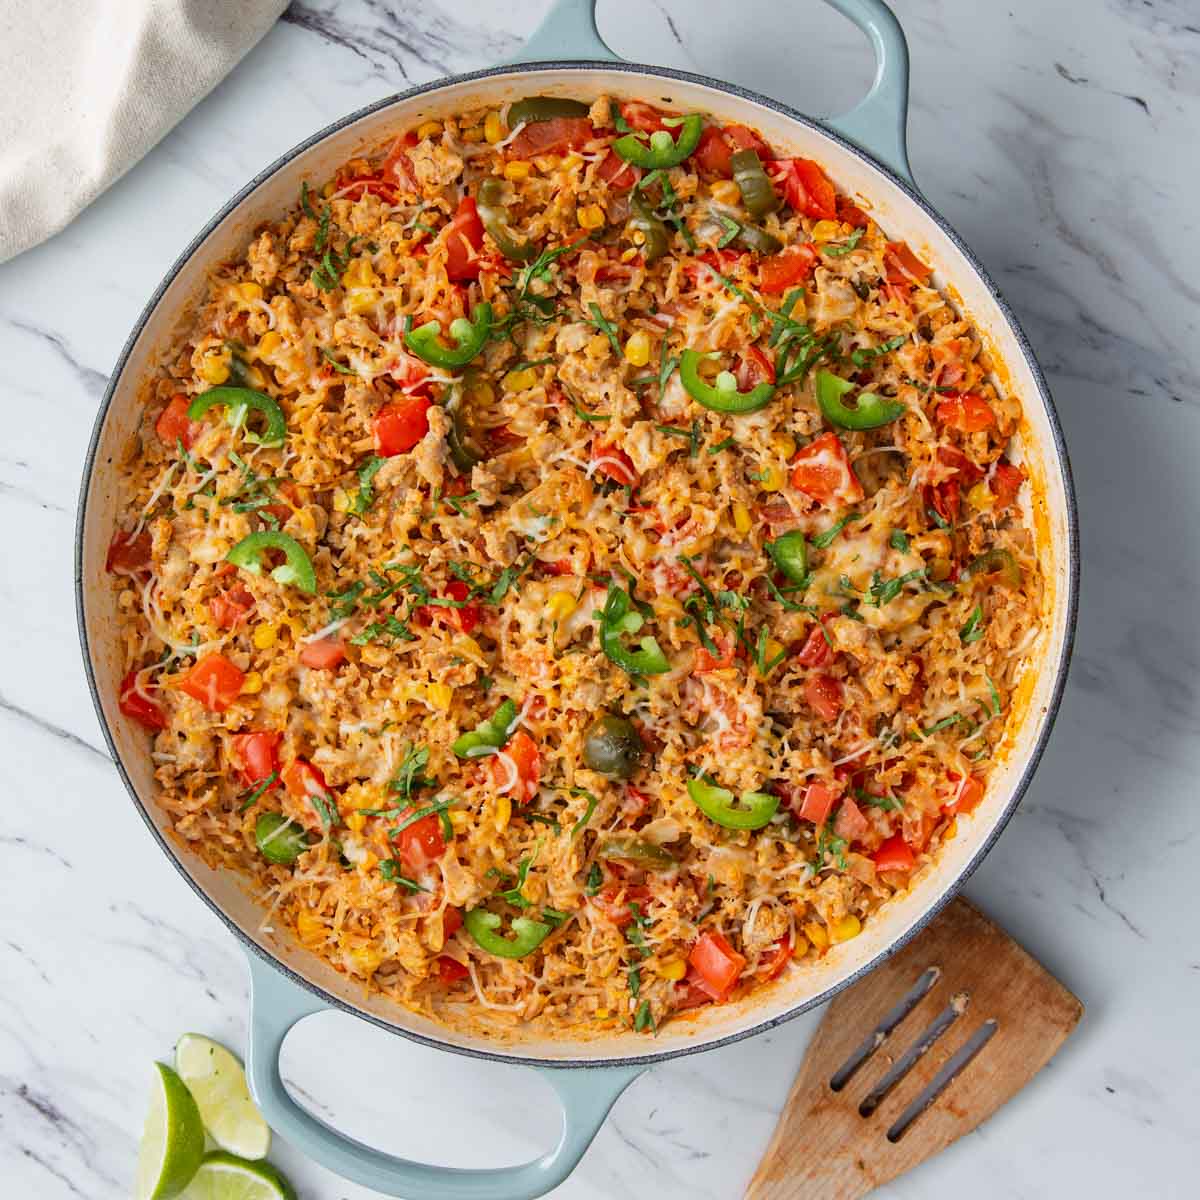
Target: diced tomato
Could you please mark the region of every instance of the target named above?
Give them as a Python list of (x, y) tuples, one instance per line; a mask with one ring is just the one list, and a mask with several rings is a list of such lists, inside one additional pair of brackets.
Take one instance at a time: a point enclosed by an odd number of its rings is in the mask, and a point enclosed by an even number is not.
[(837, 679), (825, 674), (817, 674), (809, 677), (805, 684), (804, 692), (807, 703), (822, 720), (829, 722), (836, 720), (841, 711), (843, 703), (843, 686)]
[(801, 650), (797, 656), (797, 662), (802, 666), (809, 668), (819, 667), (829, 659), (831, 652), (827, 634), (822, 624), (818, 623), (811, 629)]
[(282, 736), (279, 732), (254, 731), (234, 735), (232, 739), (234, 765), (237, 769), (245, 786), (250, 788), (279, 771), (278, 751)]
[(110, 573), (136, 573), (148, 567), (151, 559), (151, 536), (148, 530), (144, 529), (135, 537), (123, 530), (117, 530), (114, 534), (106, 555), (106, 570)]
[[(536, 793), (540, 777), (541, 760), (537, 744), (524, 729), (517, 731), (503, 749), (503, 753), (515, 765), (517, 776), (516, 784), (510, 788), (509, 792), (519, 804), (527, 803)], [(509, 783), (510, 772), (505, 764), (497, 756), (492, 763), (493, 784), (498, 788), (503, 788)]]
[[(455, 624), (462, 633), (470, 633), (480, 624), (482, 614), (480, 606), (476, 604), (464, 604), (460, 607), (430, 604), (419, 606), (416, 610), (416, 617), (420, 624), (429, 626), (435, 621)], [(470, 586), (464, 581), (455, 579), (448, 582), (443, 593), (444, 597), (459, 602), (465, 601), (470, 594)]]
[(821, 826), (826, 822), (833, 805), (840, 794), (841, 789), (822, 782), (815, 782), (806, 787), (798, 815), (802, 818), (812, 821), (816, 826)]
[(1001, 459), (994, 469), (990, 487), (996, 498), (996, 507), (1001, 512), (1013, 504), (1026, 477), (1024, 472), (1020, 467)]
[(156, 433), (160, 440), (170, 447), (175, 447), (177, 441), (181, 441), (185, 449), (189, 449), (203, 427), (202, 422), (193, 422), (188, 417), (189, 398), (182, 394), (175, 394), (154, 425)]
[(210, 654), (200, 659), (178, 683), (179, 689), (200, 702), (211, 711), (223, 712), (234, 702), (240, 693), (245, 680), (245, 674), (220, 652)]
[(299, 664), (312, 669), (333, 670), (345, 660), (347, 655), (345, 643), (337, 637), (330, 636), (305, 643), (299, 654)]
[(965, 782), (959, 783), (961, 777), (951, 771), (947, 777), (956, 785), (950, 800), (942, 806), (943, 812), (950, 814), (969, 814), (979, 805), (985, 794), (985, 783), (981, 778), (972, 774), (966, 777)]
[(539, 560), (538, 565), (546, 575), (558, 577), (574, 574), (574, 566), (570, 558), (563, 558), (552, 562), (547, 562)]
[(256, 605), (253, 595), (243, 587), (235, 586), (218, 593), (209, 603), (209, 610), (213, 620), (222, 629), (234, 629)]
[(339, 179), (337, 189), (345, 199), (357, 200), (366, 194), (376, 195), (389, 204), (395, 204), (398, 199), (396, 184), (377, 175), (368, 175), (363, 177)]
[(281, 502), (264, 506), (259, 512), (269, 514), (277, 520), (281, 525), (286, 523), (291, 517), (303, 504), (303, 500), (296, 486), (288, 480), (277, 485), (276, 492)]
[(330, 789), (321, 770), (309, 761), (301, 758), (296, 758), (282, 772), (282, 781), (289, 795), (296, 799), (305, 800), (312, 796), (328, 797)]
[(866, 228), (870, 222), (869, 216), (863, 210), (843, 196), (839, 195), (836, 202), (837, 219), (856, 228)]
[(923, 489), (926, 508), (932, 508), (946, 523), (953, 525), (957, 523), (961, 507), (961, 489), (957, 479), (951, 479), (935, 485), (927, 486)]
[(768, 526), (771, 533), (775, 536), (795, 528), (800, 524), (796, 514), (789, 503), (785, 500), (775, 500), (756, 507), (756, 514), (761, 521)]
[(674, 991), (674, 1011), (683, 1011), (712, 1003), (713, 998), (701, 983), (700, 975), (694, 968), (690, 968), (683, 980), (676, 984)]
[(834, 219), (836, 215), (836, 191), (823, 170), (815, 161), (802, 158), (789, 159), (778, 159), (766, 164), (768, 174), (780, 189), (787, 204), (796, 212), (815, 219)]
[[(650, 796), (630, 784), (626, 784), (625, 790), (626, 798), (626, 809), (639, 815), (645, 812), (650, 802)], [(643, 726), (635, 721), (635, 726), (644, 742), (651, 745), (658, 741)], [(663, 743), (658, 743), (660, 748)]]
[(927, 285), (932, 274), (932, 269), (919, 260), (904, 241), (886, 243), (884, 258), (887, 282), (894, 284), (912, 284)]
[(778, 294), (807, 280), (812, 273), (819, 260), (819, 253), (813, 243), (792, 244), (777, 254), (763, 258), (759, 265), (759, 286), (761, 291), (768, 294)]
[(769, 981), (778, 977), (787, 965), (791, 957), (792, 951), (792, 941), (790, 933), (786, 933), (774, 943), (768, 954), (762, 958), (757, 974), (760, 980)]
[(148, 686), (138, 687), (137, 680), (138, 669), (134, 668), (121, 681), (118, 694), (120, 712), (139, 722), (150, 731), (161, 731), (166, 725), (166, 718), (162, 710), (149, 696), (158, 689)]
[(983, 431), (996, 424), (995, 414), (984, 398), (976, 392), (949, 392), (938, 405), (936, 411), (937, 420), (942, 424), (964, 433), (973, 433)]
[(524, 439), (519, 435), (514, 433), (506, 423), (489, 429), (486, 437), (490, 445), (498, 452), (523, 443)]
[(731, 159), (734, 150), (718, 126), (709, 125), (704, 128), (698, 145), (692, 156), (700, 169), (704, 172), (728, 178), (732, 176)]
[(428, 412), (432, 402), (427, 396), (413, 395), (396, 400), (387, 405), (376, 414), (373, 424), (378, 453), (385, 458), (411, 451), (421, 440), (429, 430)]
[[(430, 865), (442, 857), (446, 849), (440, 818), (436, 815), (430, 815), (404, 828), (394, 839), (397, 854), (405, 865), (416, 874), (424, 870)], [(408, 815), (410, 808), (401, 817)]]
[(381, 176), (394, 180), (397, 185), (410, 193), (419, 193), (419, 188), (411, 160), (407, 152), (417, 141), (415, 134), (410, 132), (399, 136), (392, 146), (381, 167)]
[(595, 466), (594, 474), (603, 475), (623, 486), (634, 486), (640, 478), (631, 459), (621, 448), (611, 445), (595, 442), (592, 447), (592, 462)]
[(800, 450), (792, 461), (791, 485), (824, 505), (857, 503), (863, 499), (864, 494), (861, 484), (854, 473), (842, 443), (832, 431), (822, 434)]
[(872, 857), (878, 871), (911, 871), (915, 865), (915, 857), (911, 848), (902, 835), (898, 833), (886, 839)]
[(853, 799), (846, 797), (842, 802), (835, 817), (834, 832), (836, 836), (850, 842), (862, 839), (870, 830), (870, 825), (860, 809)]
[(526, 159), (542, 155), (555, 154), (568, 150), (580, 148), (596, 136), (590, 118), (586, 117), (561, 117), (528, 123), (510, 144), (509, 149), (510, 156), (517, 159)]
[(652, 132), (669, 128), (664, 123), (664, 118), (675, 118), (677, 114), (661, 111), (648, 104), (638, 101), (627, 101), (620, 104), (619, 109), (621, 116), (632, 129), (641, 132)]
[(771, 157), (771, 151), (768, 145), (751, 129), (741, 124), (732, 123), (723, 127), (723, 135), (735, 152), (743, 150), (752, 149), (759, 155), (760, 159), (766, 161)]
[(447, 955), (442, 955), (435, 959), (439, 980), (443, 985), (450, 986), (469, 977), (469, 969), (459, 961)]
[(746, 963), (746, 959), (732, 948), (721, 933), (713, 931), (707, 931), (700, 936), (690, 952), (688, 961), (697, 973), (695, 984), (709, 995), (718, 1004), (728, 999)]
[(462, 282), (477, 279), (482, 265), (479, 255), (483, 245), (484, 228), (473, 197), (464, 196), (444, 235), (447, 252), (446, 273), (451, 281)]
[(704, 646), (697, 648), (692, 674), (701, 674), (730, 667), (734, 664), (737, 646), (733, 637), (720, 632), (714, 640), (721, 657), (716, 657)]
[(744, 391), (749, 390), (761, 382), (774, 383), (776, 376), (775, 367), (772, 357), (758, 347), (751, 344), (740, 354), (735, 374), (738, 389)]
[(646, 904), (651, 895), (649, 888), (642, 885), (628, 885), (613, 883), (604, 887), (589, 900), (605, 918), (621, 930), (625, 928), (634, 920), (630, 904), (637, 903), (643, 912)]
[(608, 184), (613, 189), (622, 191), (629, 190), (640, 179), (641, 170), (624, 160), (610, 150), (597, 168), (597, 178)]
[(936, 452), (937, 459), (944, 466), (950, 469), (952, 475), (957, 476), (966, 487), (984, 478), (985, 471), (976, 464), (962, 452), (953, 447), (943, 445), (939, 445)]

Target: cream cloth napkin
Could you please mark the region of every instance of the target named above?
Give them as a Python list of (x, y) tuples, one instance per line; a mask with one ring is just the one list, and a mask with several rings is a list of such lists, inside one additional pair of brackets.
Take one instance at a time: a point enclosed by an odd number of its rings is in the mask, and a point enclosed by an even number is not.
[(235, 66), (276, 21), (288, 0), (0, 0), (0, 59), (4, 76), (0, 94), (0, 263), (57, 232), (140, 159)]

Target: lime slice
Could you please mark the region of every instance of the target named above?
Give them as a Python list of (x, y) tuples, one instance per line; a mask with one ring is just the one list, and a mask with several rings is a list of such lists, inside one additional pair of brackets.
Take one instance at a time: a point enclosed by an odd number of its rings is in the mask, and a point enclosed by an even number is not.
[(262, 1159), (268, 1154), (271, 1138), (270, 1130), (250, 1097), (241, 1063), (231, 1052), (217, 1042), (198, 1034), (184, 1034), (177, 1043), (175, 1054), (176, 1069), (196, 1101), (205, 1129), (221, 1149), (246, 1159)]
[(162, 1200), (179, 1195), (194, 1176), (203, 1158), (205, 1142), (203, 1122), (195, 1100), (184, 1083), (171, 1068), (161, 1063), (155, 1063), (156, 1075), (139, 1151), (135, 1194), (136, 1200)]
[(249, 1161), (221, 1151), (215, 1151), (206, 1156), (185, 1194), (183, 1200), (296, 1200), (296, 1193), (284, 1176), (268, 1163)]

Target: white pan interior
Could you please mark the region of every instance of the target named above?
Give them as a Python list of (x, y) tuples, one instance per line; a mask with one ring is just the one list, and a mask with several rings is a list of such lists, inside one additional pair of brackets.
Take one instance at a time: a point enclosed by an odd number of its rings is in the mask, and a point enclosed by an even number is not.
[[(1055, 424), (1032, 364), (995, 297), (950, 236), (900, 186), (829, 136), (755, 101), (696, 81), (616, 68), (557, 68), (532, 72), (522, 69), (452, 82), (360, 116), (271, 172), (206, 236), (172, 279), (128, 352), (97, 442), (82, 527), (82, 600), (91, 663), (105, 718), (123, 765), (145, 809), (200, 890), (250, 939), (322, 991), (390, 1026), (451, 1046), (551, 1061), (654, 1057), (730, 1037), (811, 1004), (862, 970), (921, 922), (974, 864), (998, 831), (1037, 753), (1069, 648), (1074, 554), (1069, 482), (1055, 439)], [(702, 1009), (692, 1018), (668, 1022), (655, 1039), (631, 1034), (577, 1042), (538, 1039), (519, 1031), (500, 1042), (446, 1029), (377, 998), (364, 998), (363, 985), (336, 972), (287, 939), (259, 931), (263, 911), (236, 877), (210, 871), (171, 836), (154, 800), (153, 775), (145, 735), (116, 708), (119, 677), (114, 596), (104, 573), (104, 555), (115, 521), (119, 491), (115, 466), (136, 425), (139, 386), (202, 292), (208, 265), (242, 250), (256, 223), (275, 218), (296, 201), (302, 179), (326, 179), (342, 161), (421, 121), (485, 103), (494, 105), (533, 93), (641, 98), (752, 125), (774, 146), (820, 161), (840, 188), (869, 202), (872, 215), (891, 237), (906, 239), (980, 329), (1002, 371), (999, 385), (1019, 396), (1026, 412), (1020, 455), (1037, 484), (1035, 521), (1047, 584), (1042, 641), (1032, 655), (1038, 671), (1029, 678), (1023, 711), (985, 801), (942, 852), (934, 869), (915, 881), (908, 894), (875, 915), (858, 938), (833, 949), (817, 964), (798, 963), (770, 990), (740, 1004)]]

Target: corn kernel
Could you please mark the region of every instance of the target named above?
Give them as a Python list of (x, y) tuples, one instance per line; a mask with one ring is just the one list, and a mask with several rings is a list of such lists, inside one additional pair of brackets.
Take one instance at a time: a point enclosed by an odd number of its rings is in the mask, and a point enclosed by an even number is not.
[(576, 607), (576, 600), (568, 591), (559, 591), (552, 595), (547, 604), (547, 610), (552, 621), (559, 622), (572, 613)]
[(849, 914), (834, 923), (831, 929), (832, 940), (839, 943), (850, 940), (858, 936), (862, 928), (861, 922), (858, 917), (853, 914)]
[(364, 813), (356, 811), (348, 814), (345, 819), (346, 826), (354, 833), (358, 834), (362, 832), (365, 827), (366, 817)]
[(809, 941), (818, 949), (823, 949), (829, 945), (829, 936), (825, 927), (817, 922), (813, 921), (805, 924), (804, 931)]
[(484, 124), (484, 135), (488, 144), (494, 144), (502, 140), (505, 134), (505, 130), (498, 111), (494, 110), (487, 114)]
[(608, 338), (603, 334), (598, 334), (589, 340), (585, 348), (586, 355), (591, 358), (598, 359), (604, 357), (609, 353), (610, 345)]
[(740, 190), (737, 184), (731, 180), (721, 180), (714, 183), (711, 188), (713, 199), (720, 203), (728, 205), (736, 205), (740, 203), (741, 197)]
[(471, 822), (471, 815), (465, 811), (456, 809), (449, 812), (450, 821), (453, 829), (456, 834), (460, 834), (464, 833), (469, 829)]
[(649, 335), (643, 331), (637, 331), (627, 339), (624, 349), (624, 356), (629, 363), (636, 367), (644, 367), (649, 361), (651, 349)]
[(319, 946), (326, 941), (327, 934), (326, 925), (315, 915), (305, 909), (298, 914), (296, 923), (298, 935), (303, 944), (313, 947)]
[(810, 944), (806, 938), (797, 933), (795, 939), (792, 950), (792, 957), (798, 959), (803, 958), (810, 948)]
[(241, 298), (246, 301), (253, 301), (262, 299), (263, 293), (262, 287), (256, 282), (244, 282), (238, 286), (238, 292)]
[(968, 504), (974, 509), (980, 511), (990, 510), (995, 505), (995, 497), (990, 490), (985, 481), (980, 481), (970, 488), (967, 494)]
[(610, 1015), (610, 1010), (606, 1008), (597, 1008), (594, 1015), (598, 1019), (607, 1019)]
[(245, 677), (241, 689), (241, 694), (248, 695), (253, 695), (262, 691), (263, 685), (263, 679), (261, 673), (255, 671), (251, 671)]
[(367, 850), (357, 866), (361, 872), (368, 873), (376, 868), (379, 862), (378, 856)]
[(481, 379), (472, 383), (468, 389), (472, 400), (481, 407), (485, 407), (493, 403), (495, 399), (495, 389), (487, 379)]
[(592, 204), (577, 210), (577, 221), (582, 229), (593, 230), (601, 228), (605, 222), (604, 210), (597, 204)]
[(535, 386), (537, 382), (537, 374), (533, 368), (526, 368), (519, 370), (508, 371), (502, 380), (502, 384), (507, 391), (520, 392), (528, 390)]
[(682, 618), (685, 613), (681, 603), (674, 597), (662, 595), (655, 597), (654, 606), (656, 614), (661, 618)]
[(484, 139), (484, 129), (480, 126), (474, 126), (460, 131), (460, 140), (465, 143), (472, 144), (481, 143)]
[(261, 389), (265, 386), (266, 380), (261, 370), (255, 366), (247, 366), (243, 373), (246, 380), (249, 385), (255, 388)]
[(528, 162), (520, 160), (515, 160), (506, 164), (504, 170), (504, 177), (513, 182), (520, 182), (528, 179), (532, 171), (532, 165)]
[(351, 314), (358, 315), (372, 311), (378, 303), (379, 294), (374, 288), (364, 288), (350, 291), (346, 298), (346, 308)]
[(953, 840), (957, 833), (957, 818), (953, 817), (948, 824), (945, 829), (942, 836), (944, 842)]
[(539, 156), (533, 161), (538, 170), (544, 173), (548, 173), (557, 169), (561, 164), (561, 159), (556, 155), (547, 155), (543, 156)]
[(433, 120), (425, 122), (418, 127), (417, 132), (417, 136), (419, 140), (433, 137), (440, 133), (443, 127), (441, 121)]
[(272, 624), (264, 623), (255, 627), (252, 637), (253, 643), (256, 648), (262, 650), (268, 649), (276, 643), (278, 635), (278, 628)]
[(199, 371), (202, 378), (209, 384), (218, 385), (225, 383), (229, 377), (229, 367), (225, 356), (218, 354), (209, 354), (203, 358)]
[(785, 481), (784, 472), (773, 466), (769, 466), (763, 471), (759, 485), (763, 491), (772, 492), (780, 490), (783, 486)]
[(682, 959), (671, 959), (663, 963), (659, 969), (659, 975), (664, 979), (674, 982), (680, 981), (686, 975), (687, 965)]
[(935, 557), (930, 564), (929, 577), (935, 582), (941, 582), (949, 578), (952, 571), (952, 563), (948, 558), (940, 557)]
[(630, 263), (638, 256), (638, 252), (635, 248), (631, 247), (621, 253), (620, 260), (623, 263)]
[(476, 640), (468, 635), (462, 635), (453, 641), (453, 650), (460, 656), (480, 663), (484, 662), (482, 649)]
[(826, 242), (838, 236), (841, 230), (840, 222), (832, 220), (820, 220), (814, 226), (812, 232), (812, 240), (819, 242)]
[(507, 827), (511, 819), (512, 807), (511, 799), (506, 795), (500, 795), (495, 798), (495, 810), (494, 823), (497, 831), (503, 832)]
[(746, 506), (740, 502), (735, 502), (732, 509), (734, 525), (737, 532), (741, 535), (746, 535), (750, 530), (752, 526), (751, 516)]
[(562, 164), (563, 168), (567, 170), (574, 170), (583, 164), (584, 160), (581, 155), (572, 152), (567, 155)]
[(282, 343), (282, 336), (275, 329), (264, 333), (255, 350), (256, 356), (260, 358), (268, 358), (278, 350)]
[(453, 690), (449, 685), (442, 683), (432, 683), (426, 687), (426, 694), (429, 701), (434, 707), (442, 711), (448, 711), (453, 698)]
[(339, 487), (334, 489), (333, 502), (335, 511), (342, 513), (346, 513), (352, 511), (354, 504), (353, 499), (350, 495), (344, 488)]
[(373, 974), (382, 961), (383, 951), (368, 943), (360, 943), (355, 945), (347, 947), (347, 955), (351, 960), (354, 968), (362, 975), (369, 976)]
[(796, 440), (788, 434), (774, 434), (770, 440), (771, 448), (777, 456), (785, 460), (790, 460), (796, 452)]

